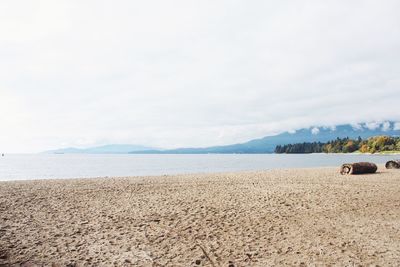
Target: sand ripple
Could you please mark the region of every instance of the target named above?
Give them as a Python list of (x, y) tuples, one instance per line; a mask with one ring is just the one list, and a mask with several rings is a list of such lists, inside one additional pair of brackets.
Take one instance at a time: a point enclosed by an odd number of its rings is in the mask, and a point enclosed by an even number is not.
[(319, 169), (301, 169), (258, 172), (148, 177), (9, 182), (0, 182), (0, 266), (213, 266), (256, 266), (289, 265), (304, 266), (312, 264), (318, 266), (397, 265), (400, 260), (400, 170), (384, 170), (377, 174), (356, 176), (341, 176), (336, 168)]

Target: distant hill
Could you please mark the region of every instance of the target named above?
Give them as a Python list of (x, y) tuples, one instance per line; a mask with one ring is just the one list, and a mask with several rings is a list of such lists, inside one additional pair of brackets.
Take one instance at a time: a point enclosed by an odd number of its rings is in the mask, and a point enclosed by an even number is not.
[(259, 139), (252, 140), (244, 143), (222, 146), (218, 146), (199, 148), (182, 148), (167, 150), (153, 150), (131, 151), (131, 153), (142, 154), (202, 154), (213, 153), (217, 154), (240, 153), (247, 153), (251, 154), (262, 153), (273, 153), (277, 145), (283, 145), (295, 143), (310, 142), (327, 142), (334, 139), (347, 137), (355, 139), (359, 136), (364, 139), (369, 137), (381, 135), (394, 136), (400, 136), (400, 130), (395, 128), (394, 122), (388, 122), (384, 124), (368, 125), (370, 124), (361, 124), (357, 126), (348, 125), (340, 125), (333, 128), (323, 127), (313, 127), (299, 130), (293, 133), (285, 132), (281, 134), (273, 136), (269, 136)]
[(153, 148), (139, 145), (119, 144), (109, 144), (111, 145), (107, 145), (87, 148), (74, 148), (72, 147), (53, 150), (47, 151), (44, 153), (57, 154), (126, 154), (130, 152), (136, 151), (151, 150), (155, 148)]
[(369, 139), (356, 138), (358, 139), (341, 138), (337, 138), (326, 143), (320, 142), (307, 142), (283, 145), (278, 145), (275, 150), (275, 153), (281, 154), (284, 153), (288, 154), (309, 153), (351, 153), (355, 152), (360, 153), (398, 153), (400, 150), (400, 137), (388, 136), (380, 135), (382, 136), (377, 136), (367, 138)]
[(327, 142), (334, 139), (347, 137), (354, 139), (360, 137), (364, 139), (369, 137), (382, 135), (393, 136), (400, 136), (400, 129), (396, 128), (394, 122), (387, 122), (379, 124), (361, 124), (357, 126), (353, 126), (348, 124), (344, 125), (340, 125), (333, 128), (325, 127), (313, 127), (301, 129), (294, 132), (286, 132), (273, 136), (269, 136), (249, 141), (244, 143), (221, 146), (217, 146), (198, 148), (183, 148), (164, 150), (139, 145), (119, 144), (115, 144), (86, 148), (73, 148), (73, 147), (47, 151), (44, 153), (61, 154), (125, 154), (129, 153), (136, 154), (220, 154), (241, 153), (245, 154), (270, 153), (274, 153), (276, 146), (298, 143), (309, 142)]

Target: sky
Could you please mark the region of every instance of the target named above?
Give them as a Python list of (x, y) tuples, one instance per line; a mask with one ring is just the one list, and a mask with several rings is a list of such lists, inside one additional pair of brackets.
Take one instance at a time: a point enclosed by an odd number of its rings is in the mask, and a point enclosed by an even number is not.
[(114, 143), (138, 144), (164, 148), (208, 146), (236, 143), (305, 127), (367, 122), (400, 121), (400, 15), (400, 0), (323, 1), (241, 1), (231, 0), (211, 1), (173, 0), (169, 1), (93, 0), (0, 0), (0, 150), (7, 152), (34, 152), (63, 147), (84, 147)]

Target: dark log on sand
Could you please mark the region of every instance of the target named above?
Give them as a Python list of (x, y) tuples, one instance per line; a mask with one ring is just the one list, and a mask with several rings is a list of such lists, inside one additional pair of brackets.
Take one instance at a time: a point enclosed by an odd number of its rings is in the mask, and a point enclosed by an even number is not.
[(377, 170), (377, 165), (373, 163), (365, 162), (359, 162), (357, 163), (347, 164), (343, 164), (341, 167), (340, 172), (342, 175), (347, 174), (360, 174), (375, 173)]
[(389, 161), (385, 164), (385, 167), (388, 169), (400, 169), (400, 160), (391, 160)]

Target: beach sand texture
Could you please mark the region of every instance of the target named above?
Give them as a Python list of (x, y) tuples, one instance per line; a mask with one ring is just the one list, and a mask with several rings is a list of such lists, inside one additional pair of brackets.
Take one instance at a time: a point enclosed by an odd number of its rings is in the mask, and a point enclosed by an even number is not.
[(394, 266), (400, 263), (400, 170), (385, 170), (383, 166), (379, 166), (378, 174), (341, 176), (338, 168), (276, 170), (255, 172), (147, 177), (27, 181), (19, 182), (0, 182), (0, 266), (215, 266), (272, 266), (276, 265), (315, 266), (377, 266)]

